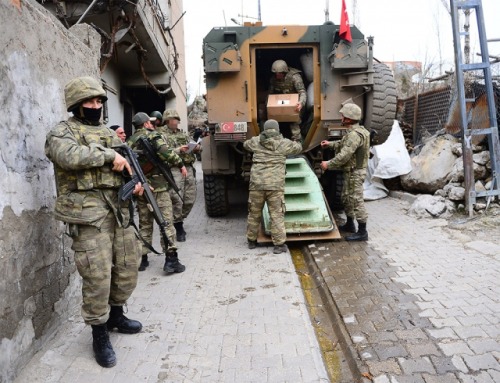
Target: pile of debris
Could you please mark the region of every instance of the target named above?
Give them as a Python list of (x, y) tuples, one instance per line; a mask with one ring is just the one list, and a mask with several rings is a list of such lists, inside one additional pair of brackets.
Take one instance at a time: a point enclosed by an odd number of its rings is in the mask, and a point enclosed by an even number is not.
[(206, 101), (204, 96), (196, 96), (192, 104), (188, 105), (188, 129), (190, 133), (193, 133), (195, 129), (199, 128), (200, 129), (204, 129), (206, 126), (208, 118), (207, 108)]
[[(421, 194), (415, 201), (410, 209), (409, 214), (417, 216), (427, 216), (448, 218), (457, 210), (463, 210), (465, 201), (464, 172), (462, 152), (462, 146), (460, 140), (452, 135), (440, 132), (426, 140), (423, 145), (415, 149), (411, 160), (412, 166), (411, 172), (400, 177), (402, 189), (413, 194)], [(476, 192), (488, 190), (492, 187), (491, 163), (489, 150), (483, 145), (473, 145), (473, 165)], [(499, 207), (497, 198), (491, 198), (489, 202), (484, 198), (477, 198), (477, 202), (474, 206), (475, 211), (482, 214), (489, 204), (495, 209)]]

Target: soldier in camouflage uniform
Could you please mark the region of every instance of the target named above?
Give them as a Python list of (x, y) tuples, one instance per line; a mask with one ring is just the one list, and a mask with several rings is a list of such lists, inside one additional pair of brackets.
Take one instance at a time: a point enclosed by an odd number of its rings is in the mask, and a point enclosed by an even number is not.
[(273, 253), (278, 254), (286, 251), (286, 235), (284, 218), (285, 210), (285, 201), (284, 196), (286, 156), (298, 154), (303, 150), (301, 144), (284, 138), (279, 131), (279, 125), (277, 121), (271, 119), (266, 121), (264, 125), (264, 131), (259, 135), (244, 142), (244, 148), (248, 151), (253, 153), (253, 158), (250, 179), (248, 210), (249, 208), (247, 234), (248, 246), (251, 250), (256, 247), (256, 241), (262, 215), (262, 210), (266, 201), (271, 219), (271, 236), (274, 246)]
[(173, 215), (177, 241), (182, 242), (186, 241), (186, 233), (183, 224), (193, 207), (195, 202), (197, 190), (196, 189), (196, 180), (195, 169), (193, 165), (196, 160), (196, 153), (201, 153), (201, 145), (196, 145), (191, 152), (188, 145), (191, 140), (187, 134), (180, 130), (178, 126), (180, 118), (176, 110), (170, 109), (164, 112), (163, 117), (165, 124), (161, 129), (162, 134), (166, 137), (169, 144), (182, 159), (187, 169), (187, 177), (182, 175), (178, 168), (172, 168), (172, 173), (176, 183), (180, 190), (180, 196), (174, 190), (170, 189), (170, 194), (173, 206)]
[[(342, 200), (347, 218), (346, 223), (338, 228), (342, 231), (350, 232), (355, 234), (346, 237), (346, 241), (364, 241), (368, 240), (368, 234), (366, 228), (367, 220), (368, 216), (365, 208), (363, 194), (363, 183), (365, 179), (369, 156), (370, 136), (369, 132), (362, 126), (358, 123), (361, 118), (362, 113), (360, 108), (351, 102), (341, 107), (342, 123), (349, 128), (347, 134), (339, 141), (332, 142), (326, 141), (320, 142), (323, 148), (329, 147), (335, 150), (335, 157), (329, 161), (322, 161), (321, 166), (322, 170), (333, 169), (339, 169), (343, 170), (344, 175), (342, 195)], [(354, 221), (355, 218), (359, 224), (357, 233)]]
[[(124, 228), (120, 223), (118, 209), (128, 222), (128, 209), (120, 206), (118, 200), (118, 191), (123, 182), (122, 171), (132, 172), (126, 160), (111, 147), (123, 144), (115, 133), (100, 122), (103, 102), (108, 98), (99, 81), (91, 77), (80, 77), (72, 80), (65, 86), (65, 99), (68, 111), (73, 113), (73, 117), (56, 125), (46, 136), (45, 153), (54, 164), (57, 192), (55, 218), (68, 224), (68, 232), (73, 240), (72, 247), (78, 272), (82, 278), (82, 291), (83, 299), (81, 311), (84, 321), (92, 327), (93, 345), (96, 360), (102, 367), (113, 367), (116, 363), (116, 356), (109, 339), (108, 330), (117, 329), (120, 333), (134, 334), (142, 330), (142, 323), (123, 316), (123, 307), (137, 285), (138, 244), (132, 228)], [(137, 184), (133, 193), (142, 193), (142, 186)]]
[(152, 121), (154, 126), (155, 126), (155, 130), (156, 130), (163, 125), (163, 122), (162, 113), (158, 111), (154, 111), (150, 113), (150, 117), (155, 118), (155, 119), (156, 120)]
[[(300, 70), (294, 68), (288, 67), (287, 63), (283, 60), (276, 60), (272, 65), (271, 71), (274, 74), (271, 78), (269, 89), (269, 94), (288, 94), (299, 93), (299, 101), (296, 105), (295, 110), (300, 113), (302, 119), (307, 99), (307, 95)], [(294, 122), (290, 124), (291, 135), (291, 139), (295, 141), (302, 141), (301, 131), (299, 123)]]
[[(173, 245), (170, 246), (161, 239), (161, 244), (165, 254), (165, 263), (163, 269), (167, 274), (174, 273), (179, 273), (185, 271), (185, 266), (179, 263), (177, 249), (175, 245), (175, 235), (172, 223), (173, 219), (172, 210), (172, 203), (169, 193), (170, 186), (161, 172), (161, 171), (148, 162), (143, 156), (139, 155), (139, 160), (150, 185), (154, 188), (154, 195), (160, 209), (168, 225), (166, 229), (166, 234)], [(136, 129), (135, 133), (131, 136), (127, 142), (132, 149), (136, 149), (139, 144), (137, 142), (140, 137), (146, 137), (156, 151), (159, 157), (164, 161), (167, 166), (175, 166), (179, 167), (182, 174), (186, 175), (187, 171), (182, 162), (182, 159), (170, 148), (160, 133), (154, 130), (153, 122), (156, 118), (150, 117), (145, 113), (139, 112), (133, 118), (132, 122)], [(152, 243), (154, 217), (151, 211), (149, 210), (147, 201), (145, 197), (140, 197), (138, 200), (139, 222), (140, 234), (147, 242)], [(149, 265), (148, 256), (149, 249), (143, 244), (140, 271), (144, 270)]]

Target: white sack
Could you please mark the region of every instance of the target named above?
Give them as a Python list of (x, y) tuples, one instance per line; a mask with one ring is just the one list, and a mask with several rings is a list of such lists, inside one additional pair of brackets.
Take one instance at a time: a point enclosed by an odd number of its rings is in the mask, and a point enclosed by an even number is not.
[(389, 191), (383, 184), (382, 179), (388, 179), (407, 174), (411, 171), (411, 160), (406, 148), (403, 134), (398, 122), (395, 120), (393, 124), (391, 132), (388, 138), (383, 144), (374, 146), (370, 149), (373, 156), (368, 162), (367, 175), (364, 184), (364, 200), (374, 200), (384, 198), (388, 195)]

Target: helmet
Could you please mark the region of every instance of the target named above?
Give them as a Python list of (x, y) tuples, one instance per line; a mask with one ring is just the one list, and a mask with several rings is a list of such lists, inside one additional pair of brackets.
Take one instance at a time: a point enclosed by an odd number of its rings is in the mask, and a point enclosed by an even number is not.
[(106, 92), (104, 90), (100, 82), (94, 78), (89, 76), (85, 77), (79, 77), (74, 79), (67, 83), (64, 90), (65, 96), (65, 102), (67, 107), (67, 111), (71, 110), (83, 101), (92, 98), (97, 97), (101, 97), (103, 101), (107, 100)]
[(361, 118), (362, 112), (360, 107), (353, 103), (348, 103), (344, 105), (343, 105), (339, 112), (340, 113), (345, 117), (350, 119), (353, 120), (357, 121), (361, 120)]
[(176, 119), (179, 121), (181, 121), (179, 115), (176, 110), (172, 109), (167, 109), (163, 114), (163, 120), (165, 121), (171, 119)]
[(161, 112), (157, 111), (154, 111), (150, 113), (150, 117), (154, 117), (161, 122), (162, 120), (162, 116)]
[(272, 65), (271, 71), (274, 73), (285, 73), (289, 71), (287, 64), (284, 60), (276, 60)]
[(279, 124), (276, 120), (272, 119), (268, 119), (264, 124), (264, 129), (265, 131), (270, 130), (274, 130), (279, 131)]

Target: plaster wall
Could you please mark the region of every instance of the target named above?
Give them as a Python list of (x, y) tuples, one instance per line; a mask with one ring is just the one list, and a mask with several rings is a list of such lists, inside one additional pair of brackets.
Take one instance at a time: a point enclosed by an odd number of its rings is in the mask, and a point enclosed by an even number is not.
[(85, 24), (67, 30), (48, 12), (35, 1), (0, 1), (0, 109), (4, 113), (0, 123), (1, 138), (0, 143), (0, 308), (0, 382), (9, 382), (59, 326), (78, 311), (80, 299), (80, 280), (75, 270), (70, 241), (64, 234), (64, 225), (54, 220), (51, 213), (55, 202), (55, 187), (52, 164), (44, 155), (45, 134), (58, 122), (68, 117), (64, 104), (64, 85), (73, 77), (87, 75), (99, 78), (99, 56), (100, 36)]

